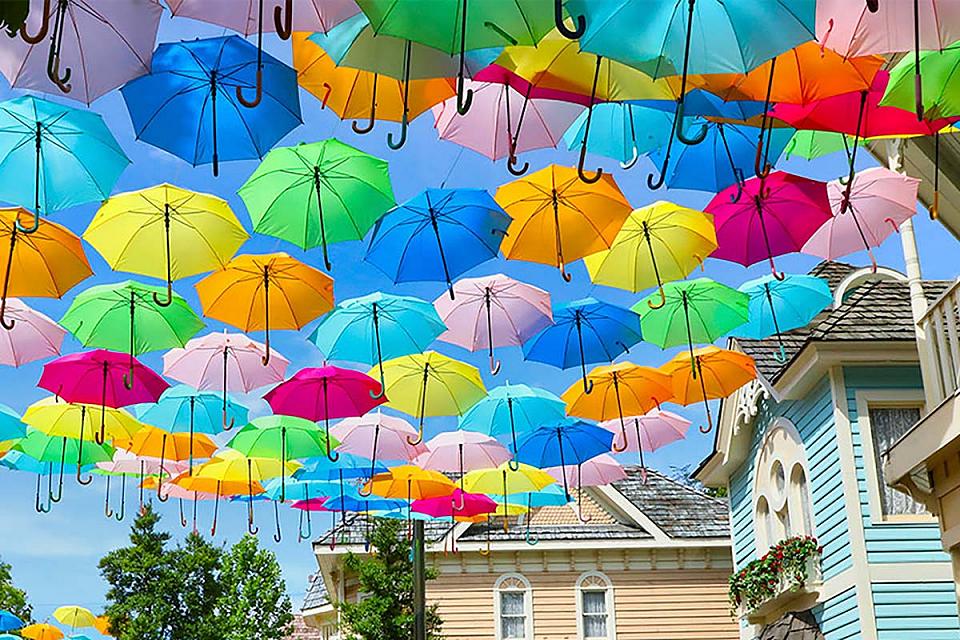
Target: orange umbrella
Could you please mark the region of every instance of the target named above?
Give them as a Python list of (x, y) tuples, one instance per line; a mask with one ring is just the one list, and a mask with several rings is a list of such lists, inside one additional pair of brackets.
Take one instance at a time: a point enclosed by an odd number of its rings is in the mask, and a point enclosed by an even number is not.
[(110, 622), (108, 616), (97, 616), (95, 620), (94, 628), (102, 635), (107, 636), (111, 636), (110, 631)]
[(152, 426), (146, 426), (135, 433), (133, 439), (125, 443), (114, 443), (121, 448), (141, 457), (158, 458), (160, 472), (158, 476), (157, 491), (158, 499), (164, 503), (169, 498), (161, 494), (164, 471), (163, 464), (165, 460), (181, 461), (195, 458), (208, 458), (216, 453), (217, 445), (206, 435), (201, 433), (177, 432), (171, 432)]
[(35, 215), (22, 208), (0, 209), (0, 246), (7, 246), (9, 250), (0, 252), (0, 267), (4, 274), (2, 293), (0, 297), (0, 325), (9, 330), (13, 328), (15, 322), (3, 319), (8, 297), (42, 297), (59, 298), (79, 282), (93, 274), (83, 250), (80, 239), (65, 227), (49, 221), (29, 235), (17, 229), (18, 220), (27, 222), (27, 228), (32, 225)]
[(299, 261), (282, 252), (262, 255), (241, 255), (234, 258), (221, 269), (212, 273), (195, 285), (205, 315), (227, 323), (246, 332), (260, 330), (266, 331), (264, 366), (270, 361), (270, 328), (298, 330), (311, 321), (334, 308), (333, 279), (324, 273)]
[(19, 633), (22, 637), (31, 640), (61, 640), (65, 635), (56, 627), (46, 623), (38, 623), (29, 625), (20, 630)]
[(670, 376), (674, 397), (674, 401), (685, 406), (701, 401), (705, 404), (708, 423), (707, 429), (700, 427), (701, 432), (708, 433), (713, 425), (708, 400), (729, 397), (742, 386), (755, 379), (757, 375), (755, 361), (745, 354), (710, 345), (693, 350), (694, 366), (691, 366), (691, 355), (687, 352), (682, 352), (660, 367), (661, 371)]
[(392, 468), (387, 472), (374, 475), (364, 488), (364, 493), (368, 492), (386, 498), (414, 500), (444, 497), (452, 495), (456, 488), (455, 484), (443, 474), (432, 470), (425, 470), (413, 465), (403, 465)]
[(199, 494), (206, 494), (215, 496), (214, 509), (211, 531), (211, 537), (216, 535), (219, 502), (221, 497), (228, 496), (241, 496), (250, 497), (264, 493), (262, 485), (257, 481), (227, 480), (218, 477), (189, 475), (183, 474), (171, 482), (184, 489)]

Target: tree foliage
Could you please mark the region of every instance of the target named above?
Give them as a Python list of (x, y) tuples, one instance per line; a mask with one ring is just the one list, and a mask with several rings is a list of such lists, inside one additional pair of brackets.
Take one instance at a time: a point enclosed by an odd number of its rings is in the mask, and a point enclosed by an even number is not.
[(22, 621), (29, 622), (32, 618), (32, 607), (29, 603), (26, 592), (18, 588), (13, 584), (12, 571), (11, 565), (0, 561), (0, 609), (6, 610), (19, 617)]
[(222, 592), (219, 607), (223, 624), (221, 637), (225, 640), (280, 640), (287, 635), (293, 619), (291, 602), (286, 594), (280, 566), (273, 553), (260, 548), (256, 536), (246, 535), (224, 556), (221, 571)]

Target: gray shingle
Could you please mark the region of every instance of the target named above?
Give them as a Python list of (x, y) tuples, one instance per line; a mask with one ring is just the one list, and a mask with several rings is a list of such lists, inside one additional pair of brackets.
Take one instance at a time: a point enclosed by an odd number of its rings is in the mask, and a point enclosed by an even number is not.
[(680, 538), (725, 537), (729, 536), (729, 515), (726, 501), (714, 498), (675, 481), (652, 469), (648, 469), (647, 482), (643, 483), (639, 467), (627, 467), (628, 477), (611, 485), (638, 508), (669, 536)]
[(310, 576), (307, 591), (303, 600), (302, 610), (308, 610), (322, 607), (329, 604), (329, 599), (323, 579), (321, 574), (318, 573)]

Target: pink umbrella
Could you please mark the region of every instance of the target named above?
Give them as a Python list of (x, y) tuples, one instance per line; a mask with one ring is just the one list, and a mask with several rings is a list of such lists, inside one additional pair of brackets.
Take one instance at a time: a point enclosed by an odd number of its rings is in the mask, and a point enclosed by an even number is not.
[(266, 347), (243, 334), (222, 332), (210, 334), (189, 340), (185, 347), (172, 349), (163, 356), (164, 366), (163, 371), (164, 375), (200, 390), (215, 390), (223, 392), (223, 430), (230, 430), (234, 425), (234, 419), (227, 423), (227, 394), (229, 389), (246, 393), (258, 388), (282, 382), (289, 363), (288, 359), (273, 351), (268, 364), (263, 365), (263, 359), (266, 355)]
[(324, 504), (328, 499), (327, 497), (318, 497), (307, 500), (294, 501), (291, 505), (292, 508), (304, 511), (319, 512), (331, 512), (332, 510), (325, 507)]
[(18, 38), (3, 38), (0, 42), (0, 71), (14, 87), (67, 96), (87, 104), (132, 79), (149, 72), (160, 19), (163, 9), (158, 0), (71, 0), (67, 1), (31, 0), (29, 18)]
[(0, 332), (0, 364), (17, 367), (36, 360), (59, 355), (63, 339), (67, 332), (54, 321), (45, 315), (32, 309), (19, 299), (7, 298), (5, 316), (13, 321), (13, 329)]
[(593, 517), (584, 517), (582, 505), (582, 487), (607, 485), (626, 478), (626, 473), (621, 465), (611, 455), (603, 454), (581, 464), (547, 468), (545, 471), (557, 480), (576, 487), (578, 496), (578, 517), (583, 524), (589, 522)]
[[(464, 493), (461, 489), (455, 489), (451, 496), (419, 499), (412, 502), (411, 510), (438, 518), (449, 518), (462, 517), (467, 518), (496, 512), (498, 505), (494, 500), (483, 494)], [(459, 501), (460, 506), (456, 506)]]
[[(409, 443), (419, 437), (419, 432), (404, 419), (384, 414), (378, 411), (361, 417), (347, 418), (332, 427), (330, 433), (342, 443), (337, 447), (337, 451), (365, 457), (371, 460), (371, 477), (375, 476), (377, 459), (410, 461), (427, 451), (426, 445), (419, 441), (414, 445)], [(365, 496), (369, 495), (360, 488), (360, 495)]]
[(461, 430), (440, 433), (426, 444), (428, 451), (416, 459), (416, 464), (422, 468), (442, 472), (459, 473), (462, 491), (463, 473), (477, 469), (494, 468), (512, 459), (511, 453), (494, 438), (478, 432)]
[(471, 76), (476, 82), (504, 84), (508, 85), (523, 96), (524, 100), (537, 99), (560, 101), (581, 105), (587, 107), (600, 101), (583, 94), (558, 90), (535, 85), (521, 76), (497, 64), (491, 64)]
[(500, 274), (477, 278), (462, 279), (453, 284), (454, 300), (444, 294), (434, 301), (434, 306), (448, 329), (437, 339), (474, 351), (488, 348), (491, 374), (496, 375), (501, 364), (494, 361), (494, 346), (519, 346), (548, 326), (553, 324), (550, 295), (546, 291)]
[[(186, 464), (174, 461), (165, 461), (161, 469), (160, 458), (140, 457), (128, 451), (117, 448), (110, 462), (98, 462), (95, 467), (105, 473), (105, 491), (104, 514), (107, 518), (114, 517), (114, 512), (110, 505), (110, 493), (112, 476), (119, 475), (121, 479), (121, 498), (120, 509), (115, 516), (118, 521), (122, 521), (125, 516), (125, 495), (126, 477), (131, 476), (139, 476), (139, 488), (140, 506), (143, 507), (143, 494), (145, 478), (163, 473), (167, 475), (176, 475), (186, 471)], [(185, 521), (181, 512), (181, 522), (185, 527)]]
[(871, 248), (877, 247), (906, 221), (916, 213), (917, 194), (920, 180), (880, 167), (875, 167), (863, 171), (856, 175), (850, 189), (849, 199), (845, 207), (846, 187), (839, 181), (830, 181), (827, 186), (833, 217), (813, 234), (801, 250), (805, 253), (832, 260), (866, 248), (875, 272), (878, 265)]
[[(102, 409), (106, 407), (118, 408), (134, 404), (155, 403), (169, 385), (164, 379), (130, 355), (102, 349), (92, 351), (76, 353), (60, 357), (44, 365), (38, 386), (54, 393), (69, 403), (99, 404)], [(96, 436), (96, 443), (103, 444), (105, 437), (105, 412), (101, 411), (101, 427)], [(133, 383), (129, 389), (124, 381), (125, 374), (132, 378)], [(131, 358), (133, 365), (131, 370), (130, 363)]]
[(782, 172), (774, 172), (765, 177), (747, 180), (742, 186), (734, 185), (717, 194), (704, 210), (713, 215), (717, 233), (718, 247), (711, 256), (748, 266), (764, 260), (769, 260), (771, 271), (780, 280), (784, 276), (776, 271), (774, 257), (799, 251), (814, 232), (830, 218), (830, 208), (825, 183)]
[[(685, 438), (691, 422), (678, 414), (663, 410), (655, 409), (643, 415), (626, 418), (626, 422), (633, 422), (634, 427), (633, 431), (626, 431), (626, 442), (622, 445), (614, 444), (614, 449), (618, 451), (638, 451), (642, 477), (645, 483), (646, 470), (643, 458), (643, 451), (652, 452), (668, 444)], [(622, 434), (622, 425), (618, 419), (601, 422), (600, 426), (617, 434)]]
[(340, 456), (330, 448), (329, 420), (361, 416), (387, 400), (378, 381), (359, 371), (333, 366), (324, 366), (315, 368), (303, 368), (288, 380), (271, 389), (264, 397), (276, 414), (300, 417), (315, 422), (323, 420), (325, 424), (327, 450), (329, 459), (334, 463)]

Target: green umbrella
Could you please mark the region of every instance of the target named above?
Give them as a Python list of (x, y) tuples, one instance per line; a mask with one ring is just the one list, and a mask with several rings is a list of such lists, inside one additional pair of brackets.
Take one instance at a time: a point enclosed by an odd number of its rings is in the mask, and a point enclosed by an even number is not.
[(746, 323), (749, 318), (749, 295), (707, 278), (698, 278), (691, 280), (671, 282), (663, 285), (665, 303), (656, 309), (652, 305), (660, 303), (660, 293), (653, 293), (630, 308), (641, 316), (641, 327), (644, 339), (663, 348), (681, 345), (688, 345), (693, 363), (693, 343), (710, 343), (732, 330)]
[(166, 301), (166, 288), (127, 281), (120, 283), (90, 287), (76, 296), (59, 323), (69, 331), (85, 346), (130, 353), (130, 374), (124, 377), (125, 386), (132, 389), (134, 356), (148, 352), (182, 346), (205, 325), (182, 297), (173, 293), (170, 306), (161, 306), (156, 300)]
[[(788, 160), (795, 155), (808, 160), (812, 160), (830, 154), (843, 151), (849, 156), (854, 142), (854, 137), (843, 133), (830, 132), (813, 130), (798, 130), (789, 141), (784, 150), (784, 154)], [(858, 144), (865, 147), (866, 141), (858, 137)]]
[(395, 205), (386, 162), (334, 139), (271, 150), (238, 192), (249, 210), (256, 232), (287, 240), (305, 249), (321, 246), (327, 270), (331, 267), (327, 252), (327, 244), (336, 242), (361, 239), (380, 217)]
[[(924, 51), (919, 55), (923, 70), (922, 79), (923, 119), (932, 120), (960, 116), (960, 42), (956, 42), (940, 50)], [(912, 57), (905, 57), (891, 70), (888, 84), (880, 105), (896, 107), (906, 110), (914, 110), (916, 99), (915, 62)]]
[[(62, 499), (64, 466), (68, 463), (76, 464), (78, 478), (82, 467), (100, 462), (106, 462), (112, 460), (114, 449), (110, 444), (98, 444), (80, 439), (60, 436), (50, 436), (34, 429), (28, 429), (26, 436), (17, 441), (13, 449), (39, 462), (53, 464), (59, 463), (59, 486), (56, 497), (50, 489), (49, 496), (51, 502), (58, 502)], [(36, 504), (38, 512), (48, 511), (39, 507), (39, 480)]]

